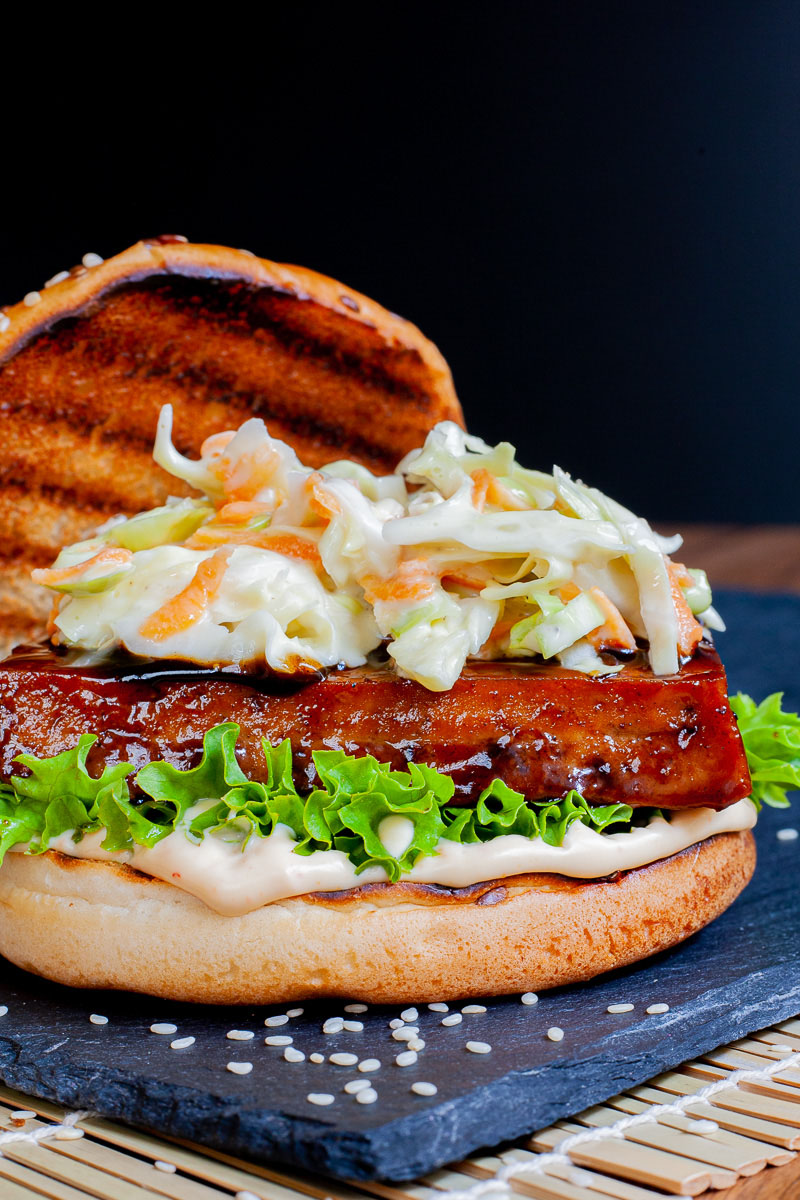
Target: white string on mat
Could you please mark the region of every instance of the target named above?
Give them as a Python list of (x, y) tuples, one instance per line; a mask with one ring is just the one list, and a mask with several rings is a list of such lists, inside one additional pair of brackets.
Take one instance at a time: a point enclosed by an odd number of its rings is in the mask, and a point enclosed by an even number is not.
[[(0, 1157), (2, 1157), (2, 1147), (11, 1143), (24, 1142), (37, 1143), (51, 1137), (58, 1139), (59, 1135), (63, 1135), (65, 1131), (73, 1131), (78, 1121), (82, 1120), (90, 1115), (88, 1111), (75, 1111), (66, 1115), (61, 1122), (54, 1124), (47, 1124), (37, 1129), (25, 1132), (23, 1129), (0, 1132)], [(75, 1134), (83, 1132), (75, 1130)]]
[[(465, 1189), (444, 1191), (436, 1200), (479, 1200), (483, 1197), (510, 1191), (510, 1181), (517, 1175), (543, 1175), (550, 1166), (574, 1167), (569, 1152), (585, 1144), (623, 1137), (628, 1130), (673, 1115), (683, 1115), (689, 1107), (706, 1102), (722, 1091), (743, 1083), (756, 1083), (765, 1081), (781, 1071), (800, 1065), (800, 1050), (760, 1068), (745, 1068), (737, 1070), (695, 1092), (687, 1094), (668, 1104), (653, 1105), (642, 1113), (624, 1117), (610, 1125), (593, 1128), (565, 1137), (555, 1150), (539, 1154), (534, 1158), (506, 1163), (494, 1176)], [(672, 1200), (688, 1200), (687, 1197), (674, 1196)]]

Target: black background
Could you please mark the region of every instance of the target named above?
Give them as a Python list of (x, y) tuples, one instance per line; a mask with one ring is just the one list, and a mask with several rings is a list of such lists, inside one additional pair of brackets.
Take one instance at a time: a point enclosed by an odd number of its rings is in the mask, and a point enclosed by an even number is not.
[(139, 26), (118, 44), (88, 39), (49, 55), (20, 49), (24, 80), (3, 106), (0, 214), (0, 302), (12, 302), (90, 249), (107, 256), (146, 234), (178, 231), (193, 240), (223, 242), (332, 274), (417, 322), (449, 358), (471, 428), (489, 438), (515, 440), (527, 465), (548, 467), (554, 460), (656, 520), (800, 521), (796, 465), (800, 394), (800, 5), (788, 3), (598, 5), (565, 1), (549, 3), (336, 8), (301, 5), (287, 18), (268, 5), (256, 26), (241, 8), (236, 21), (202, 29), (198, 50), (185, 27)]

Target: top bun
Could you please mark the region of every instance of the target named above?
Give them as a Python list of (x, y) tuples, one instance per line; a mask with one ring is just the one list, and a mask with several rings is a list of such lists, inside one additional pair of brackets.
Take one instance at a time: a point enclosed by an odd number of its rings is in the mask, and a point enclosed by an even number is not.
[(244, 251), (164, 237), (141, 242), (105, 262), (75, 268), (59, 281), (0, 312), (0, 408), (3, 445), (0, 484), (0, 655), (17, 642), (42, 635), (50, 599), (30, 582), (30, 569), (50, 563), (62, 545), (80, 539), (110, 516), (150, 508), (189, 490), (158, 468), (150, 457), (159, 410), (168, 401), (175, 410), (175, 443), (181, 452), (196, 456), (205, 437), (257, 415), (265, 418), (273, 435), (291, 444), (305, 462), (317, 466), (347, 456), (380, 473), (387, 472), (442, 419), (464, 423), (448, 366), (437, 348), (412, 324), (342, 284), (309, 270), (260, 259)]

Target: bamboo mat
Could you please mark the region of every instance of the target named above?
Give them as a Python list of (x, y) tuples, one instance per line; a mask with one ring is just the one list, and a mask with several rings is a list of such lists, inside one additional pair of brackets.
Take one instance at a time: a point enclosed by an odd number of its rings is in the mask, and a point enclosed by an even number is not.
[(46, 1197), (50, 1200), (143, 1200), (159, 1196), (179, 1200), (293, 1200), (445, 1200), (448, 1193), (477, 1200), (510, 1194), (536, 1200), (657, 1200), (666, 1196), (695, 1196), (733, 1187), (740, 1180), (791, 1162), (800, 1146), (800, 1019), (785, 1021), (709, 1054), (516, 1143), (437, 1171), (411, 1184), (343, 1183), (293, 1169), (255, 1165), (184, 1142), (168, 1141), (84, 1114), (68, 1114), (56, 1106), (0, 1087), (0, 1200)]

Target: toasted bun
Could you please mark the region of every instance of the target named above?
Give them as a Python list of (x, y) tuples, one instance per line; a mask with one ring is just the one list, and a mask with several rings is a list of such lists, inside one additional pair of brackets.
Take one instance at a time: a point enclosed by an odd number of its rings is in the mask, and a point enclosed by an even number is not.
[(316, 894), (274, 903), (240, 917), (221, 917), (186, 892), (122, 866), (71, 858), (52, 852), (36, 858), (10, 853), (0, 869), (0, 953), (27, 970), (72, 986), (134, 990), (185, 1002), (262, 1004), (336, 995), (374, 1002), (425, 1002), (542, 989), (578, 982), (661, 951), (688, 937), (723, 912), (749, 881), (755, 865), (755, 842), (750, 832), (720, 834), (673, 856), (609, 880), (581, 882), (554, 875), (517, 876), (457, 890), (415, 884), (371, 885), (343, 893)]
[(63, 545), (81, 538), (113, 514), (140, 512), (188, 489), (155, 466), (151, 454), (158, 412), (165, 401), (175, 406), (175, 441), (181, 452), (196, 455), (208, 434), (236, 427), (252, 415), (263, 416), (274, 435), (290, 443), (305, 462), (315, 466), (348, 456), (379, 472), (387, 472), (441, 420), (463, 421), (446, 360), (415, 326), (344, 285), (312, 271), (259, 259), (243, 251), (168, 238), (142, 242), (100, 265), (73, 269), (67, 278), (0, 312), (0, 529), (0, 657), (16, 642), (42, 635), (51, 597), (30, 583), (31, 568), (49, 564)]

